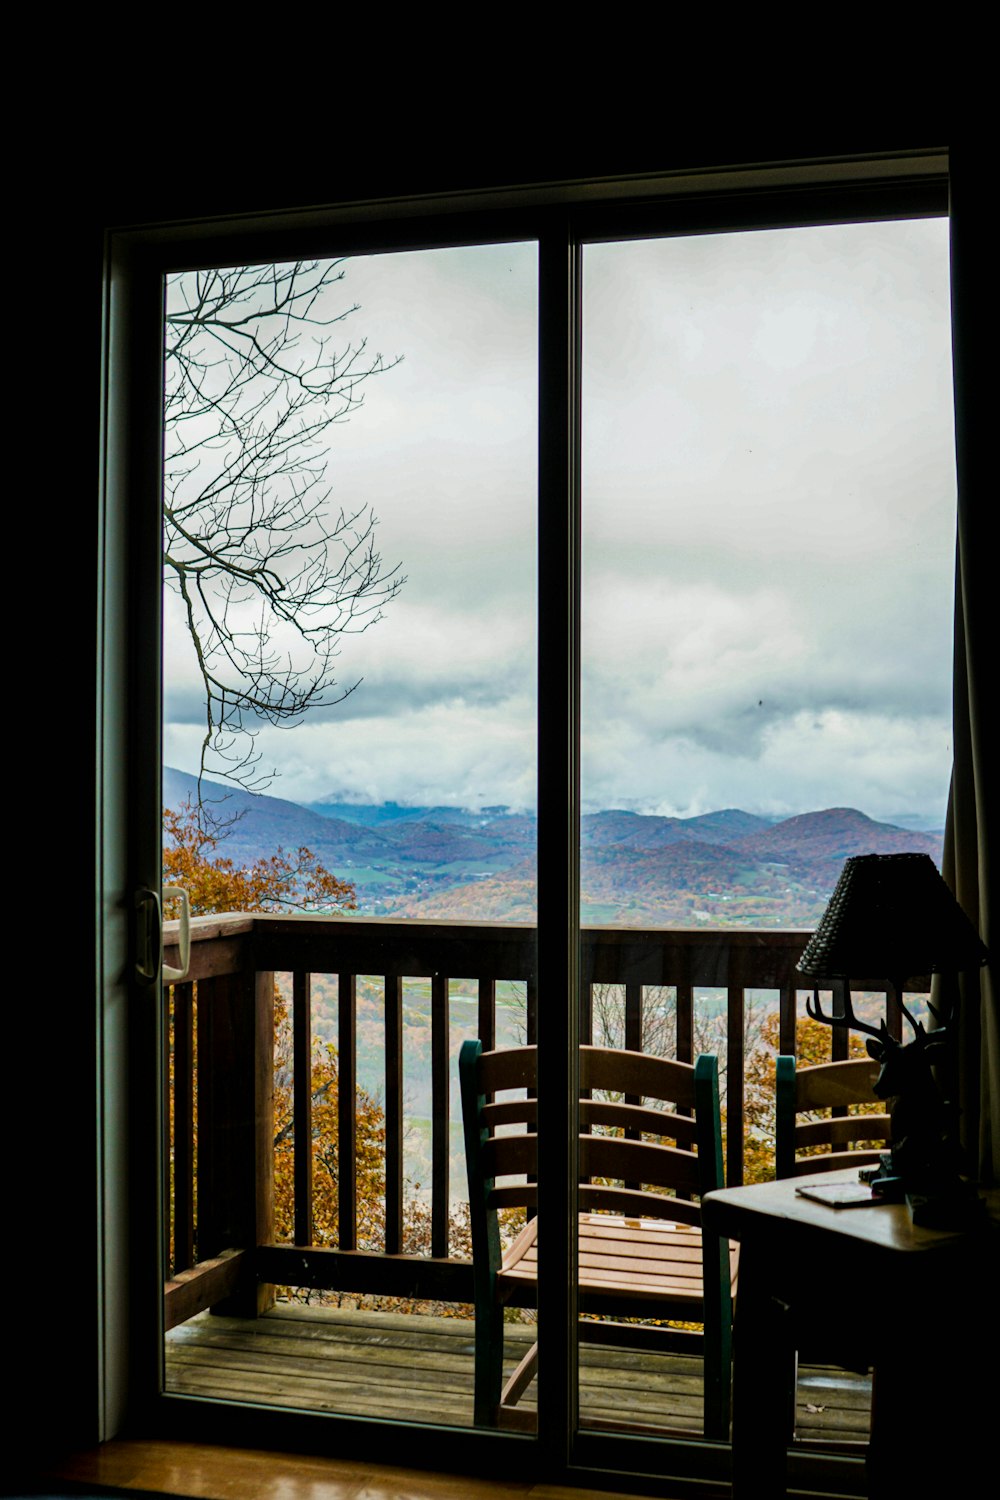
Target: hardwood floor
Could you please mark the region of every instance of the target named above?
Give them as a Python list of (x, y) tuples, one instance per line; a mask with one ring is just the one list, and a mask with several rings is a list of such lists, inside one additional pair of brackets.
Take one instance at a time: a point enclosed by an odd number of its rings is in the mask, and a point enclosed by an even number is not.
[[(171, 1442), (117, 1440), (96, 1449), (67, 1456), (44, 1469), (45, 1477), (113, 1487), (127, 1492), (134, 1489), (209, 1500), (641, 1500), (628, 1491), (595, 1490), (427, 1473), (401, 1467)], [(670, 1500), (669, 1491), (663, 1490), (663, 1500)]]

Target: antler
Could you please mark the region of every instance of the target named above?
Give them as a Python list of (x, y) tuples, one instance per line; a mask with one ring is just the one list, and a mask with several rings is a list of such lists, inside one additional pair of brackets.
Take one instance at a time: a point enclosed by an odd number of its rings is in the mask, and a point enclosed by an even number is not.
[(884, 1021), (877, 1027), (859, 1020), (853, 1012), (849, 985), (844, 984), (844, 1016), (825, 1015), (820, 1004), (818, 988), (814, 990), (812, 999), (806, 998), (806, 1013), (813, 1019), (833, 1027), (847, 1027), (867, 1034), (883, 1041), (885, 1036), (885, 1026)]

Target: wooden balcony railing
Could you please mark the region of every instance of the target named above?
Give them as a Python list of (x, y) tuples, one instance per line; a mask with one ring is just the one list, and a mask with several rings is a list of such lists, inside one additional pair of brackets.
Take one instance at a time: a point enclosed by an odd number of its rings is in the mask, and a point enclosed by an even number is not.
[[(212, 1305), (253, 1315), (267, 1305), (270, 1284), (465, 1302), (472, 1301), (471, 1265), (449, 1255), (449, 1105), (451, 1082), (449, 977), (477, 981), (478, 1034), (486, 1048), (496, 1044), (498, 983), (514, 981), (524, 987), (524, 1034), (535, 1040), (539, 999), (535, 978), (535, 929), (532, 925), (235, 915), (194, 920), (190, 978), (173, 988), (172, 1054), (167, 1087), (172, 1090), (166, 1222), (172, 1229), (166, 1302), (167, 1328)], [(746, 930), (686, 931), (603, 927), (583, 929), (580, 1010), (582, 1040), (592, 1040), (597, 987), (615, 985), (623, 1002), (623, 1045), (642, 1051), (644, 1002), (650, 988), (669, 988), (675, 995), (676, 1056), (690, 1062), (695, 1051), (696, 991), (723, 990), (726, 997), (725, 1056), (728, 1182), (742, 1182), (745, 1033), (749, 991), (777, 991), (781, 1051), (794, 1051), (797, 999), (796, 964), (809, 934)], [(295, 1245), (274, 1244), (274, 973), (292, 974), (294, 1142), (311, 1143), (311, 976), (338, 976), (338, 1246), (313, 1245), (311, 1149), (295, 1151)], [(384, 1001), (385, 1223), (384, 1254), (358, 1249), (356, 1185), (357, 977), (381, 976)], [(431, 1255), (403, 1255), (404, 1197), (403, 983), (406, 978), (431, 980)], [(847, 1034), (833, 1031), (832, 1056), (846, 1056)], [(177, 963), (168, 925), (166, 962)]]

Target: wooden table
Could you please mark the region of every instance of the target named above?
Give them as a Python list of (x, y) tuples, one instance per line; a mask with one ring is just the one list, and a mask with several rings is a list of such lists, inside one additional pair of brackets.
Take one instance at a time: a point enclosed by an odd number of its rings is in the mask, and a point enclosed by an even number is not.
[(704, 1224), (741, 1245), (735, 1320), (733, 1416), (733, 1496), (765, 1500), (786, 1494), (787, 1446), (791, 1438), (796, 1350), (831, 1363), (874, 1366), (873, 1421), (867, 1460), (869, 1495), (891, 1497), (959, 1493), (954, 1484), (976, 1461), (995, 1469), (1000, 1449), (1000, 1316), (997, 1273), (1000, 1268), (1000, 1191), (990, 1190), (983, 1226), (970, 1234), (915, 1228), (904, 1204), (835, 1209), (799, 1196), (794, 1189), (807, 1182), (856, 1181), (855, 1171), (720, 1190), (703, 1199)]

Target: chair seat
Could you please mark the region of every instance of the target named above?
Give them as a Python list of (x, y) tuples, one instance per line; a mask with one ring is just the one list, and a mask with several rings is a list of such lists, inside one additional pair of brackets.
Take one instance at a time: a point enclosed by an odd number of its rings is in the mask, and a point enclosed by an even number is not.
[[(651, 1310), (692, 1321), (702, 1321), (703, 1273), (701, 1230), (696, 1226), (662, 1220), (625, 1218), (617, 1215), (582, 1213), (579, 1218), (579, 1285), (583, 1310), (625, 1314)], [(538, 1218), (530, 1220), (504, 1254), (498, 1278), (501, 1301), (517, 1305), (533, 1305), (537, 1271)], [(738, 1246), (734, 1241), (730, 1247), (731, 1284), (735, 1293)]]

